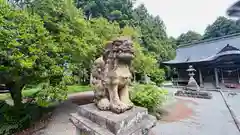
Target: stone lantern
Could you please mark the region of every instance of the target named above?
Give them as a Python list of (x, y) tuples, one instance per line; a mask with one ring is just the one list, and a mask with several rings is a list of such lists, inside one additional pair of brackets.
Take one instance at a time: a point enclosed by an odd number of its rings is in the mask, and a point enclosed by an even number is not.
[(192, 67), (194, 66), (190, 65), (188, 69), (186, 71), (190, 73), (188, 74), (190, 78), (194, 76), (195, 74), (193, 73), (197, 71)]
[(188, 69), (186, 70), (188, 73), (189, 77), (190, 77), (187, 85), (185, 89), (187, 90), (191, 90), (198, 91), (200, 90), (200, 88), (195, 79), (194, 80), (194, 76), (195, 74), (193, 73), (197, 71), (192, 67), (194, 66), (190, 65)]
[(200, 87), (199, 86), (194, 78), (194, 72), (196, 72), (196, 71), (191, 64), (188, 69), (186, 71), (188, 72), (189, 78), (188, 84), (183, 89), (177, 90), (177, 93), (176, 91), (175, 96), (181, 96), (188, 97), (199, 98), (210, 99), (212, 98), (212, 94), (208, 92), (200, 91)]

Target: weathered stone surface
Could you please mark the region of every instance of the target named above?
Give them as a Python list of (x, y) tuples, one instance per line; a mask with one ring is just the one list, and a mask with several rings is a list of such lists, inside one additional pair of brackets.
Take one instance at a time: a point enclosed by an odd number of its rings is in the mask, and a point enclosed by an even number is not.
[(134, 51), (133, 42), (129, 39), (125, 37), (121, 37), (106, 44), (103, 55), (94, 61), (91, 71), (90, 83), (94, 90), (94, 101), (100, 110), (107, 110), (112, 111), (116, 113), (122, 113), (132, 108), (133, 104), (129, 98), (129, 91), (128, 87), (131, 81), (132, 76), (130, 70), (131, 62), (134, 58)]
[(76, 127), (76, 131), (77, 129), (76, 133), (78, 133), (75, 135), (115, 135), (106, 129), (104, 128), (103, 128), (99, 125), (95, 123), (94, 123), (88, 119), (84, 117), (80, 116), (76, 113), (75, 114), (71, 114), (70, 122), (71, 121)]
[(112, 112), (108, 111), (101, 111), (93, 104), (89, 104), (87, 105), (79, 106), (78, 113), (72, 115), (71, 121), (72, 121), (79, 131), (80, 133), (82, 132), (86, 134), (87, 135), (143, 135), (149, 132), (147, 131), (156, 125), (156, 118), (150, 115), (148, 115), (147, 109), (139, 107), (133, 107), (132, 109), (121, 114), (116, 114)]
[(198, 91), (184, 90), (179, 90), (174, 94), (177, 96), (191, 97), (196, 98), (211, 99), (212, 99), (212, 94), (208, 92)]
[(132, 135), (150, 135), (148, 134), (151, 129), (156, 125), (156, 118), (154, 116), (150, 115), (147, 115), (149, 116), (145, 119), (144, 120), (142, 123), (144, 123), (140, 126), (142, 127), (131, 134)]
[(189, 74), (189, 78), (190, 76), (187, 86), (183, 89), (187, 90), (191, 90), (198, 91), (200, 90), (200, 88), (195, 79), (194, 78), (194, 74), (195, 76), (194, 72), (196, 71), (191, 64), (187, 70), (187, 72), (189, 72), (188, 76)]
[(147, 109), (138, 107), (134, 107), (134, 108), (124, 113), (120, 114), (116, 114), (112, 112), (108, 111), (100, 111), (100, 110), (96, 108), (95, 104), (88, 104), (79, 107), (78, 112), (79, 115), (87, 118), (95, 123), (99, 124), (100, 126), (109, 130), (113, 133), (116, 134), (120, 133), (126, 130), (141, 122), (143, 119), (147, 114)]
[(188, 83), (185, 89), (189, 89), (198, 91), (199, 89), (200, 91), (200, 88), (196, 81), (193, 77), (194, 76), (190, 76)]

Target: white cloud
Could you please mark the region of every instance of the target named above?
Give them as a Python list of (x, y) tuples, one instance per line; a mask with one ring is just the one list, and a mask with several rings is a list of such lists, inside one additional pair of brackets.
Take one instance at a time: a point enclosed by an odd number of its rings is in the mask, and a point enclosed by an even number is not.
[(178, 36), (182, 33), (186, 32), (189, 30), (193, 30), (202, 34), (207, 26), (207, 25), (212, 23), (219, 16), (227, 16), (226, 13), (227, 8), (237, 1), (238, 0), (137, 0), (137, 4), (144, 3), (150, 13), (154, 15), (158, 15), (161, 17), (165, 24), (167, 28), (167, 32), (169, 36), (177, 37)]

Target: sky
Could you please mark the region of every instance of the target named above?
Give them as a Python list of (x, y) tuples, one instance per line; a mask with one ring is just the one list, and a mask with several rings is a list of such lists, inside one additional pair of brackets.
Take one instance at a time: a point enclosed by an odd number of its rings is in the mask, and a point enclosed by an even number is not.
[(181, 33), (185, 33), (189, 30), (192, 30), (197, 32), (201, 34), (203, 34), (206, 27), (214, 22), (218, 16), (223, 16), (228, 17), (226, 14), (226, 10), (233, 4), (239, 0), (137, 0), (137, 5), (141, 3), (145, 5), (151, 15), (159, 15), (166, 25), (167, 31), (168, 36), (178, 37)]

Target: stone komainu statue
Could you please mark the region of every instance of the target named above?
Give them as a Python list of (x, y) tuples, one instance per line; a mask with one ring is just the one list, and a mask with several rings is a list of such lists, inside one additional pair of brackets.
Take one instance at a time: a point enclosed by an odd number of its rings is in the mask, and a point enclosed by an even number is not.
[(129, 98), (129, 91), (128, 87), (131, 81), (132, 76), (130, 70), (131, 61), (132, 61), (134, 57), (133, 44), (130, 39), (123, 37), (117, 38), (119, 39), (114, 40), (107, 44), (104, 51), (103, 56), (97, 59), (94, 63), (92, 68), (92, 72), (90, 81), (94, 89), (94, 97), (95, 95), (94, 101), (100, 110), (110, 110), (116, 113), (121, 113), (132, 108), (133, 104)]

